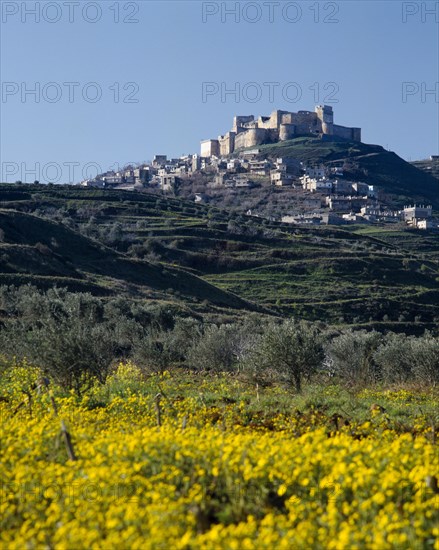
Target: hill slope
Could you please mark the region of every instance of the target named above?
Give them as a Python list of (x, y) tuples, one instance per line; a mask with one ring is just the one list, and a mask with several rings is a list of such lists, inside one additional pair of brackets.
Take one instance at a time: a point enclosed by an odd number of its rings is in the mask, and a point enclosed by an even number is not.
[(414, 161), (411, 162), (412, 165), (418, 169), (423, 171), (435, 178), (439, 180), (439, 161), (438, 157), (433, 159), (429, 159)]
[[(33, 248), (39, 240), (61, 255), (63, 260), (54, 257), (66, 271), (63, 277), (76, 277), (75, 281), (93, 282), (101, 290), (141, 294), (146, 297), (158, 296), (170, 302), (186, 300), (191, 303), (212, 297), (211, 302), (250, 309), (247, 299), (281, 315), (291, 315), (338, 324), (421, 331), (439, 320), (439, 234), (382, 227), (293, 227), (195, 204), (177, 199), (166, 199), (157, 195), (63, 187), (33, 186), (0, 186), (0, 197), (3, 213), (15, 217), (14, 228), (21, 227), (21, 215), (15, 211), (33, 212), (59, 221), (55, 224), (39, 221), (47, 235), (35, 233), (26, 243)], [(2, 261), (4, 276), (12, 276), (11, 271), (38, 274), (38, 262), (34, 261), (33, 267), (8, 266)], [(51, 234), (61, 228), (69, 234), (55, 238), (64, 243), (57, 250), (51, 242)], [(8, 234), (5, 229), (6, 237), (20, 244), (20, 234)], [(203, 287), (201, 279), (214, 285)], [(26, 215), (27, 222), (39, 219)], [(178, 280), (183, 286), (181, 291), (176, 285)], [(120, 280), (129, 287), (121, 289)], [(243, 299), (239, 306), (236, 295)]]
[(381, 188), (384, 193), (393, 195), (392, 200), (397, 204), (429, 201), (435, 209), (439, 209), (439, 181), (431, 175), (404, 160), (394, 153), (386, 150), (380, 146), (342, 140), (328, 137), (324, 140), (310, 137), (299, 137), (292, 140), (260, 146), (261, 151), (267, 158), (286, 157), (296, 158), (303, 162), (315, 164), (326, 163), (345, 163), (344, 173), (346, 178), (352, 177)]
[(256, 309), (252, 305), (238, 297), (220, 289), (192, 274), (172, 267), (153, 264), (144, 260), (131, 258), (122, 253), (96, 242), (61, 224), (29, 214), (8, 210), (0, 210), (0, 225), (2, 240), (0, 247), (0, 284), (20, 284), (28, 282), (43, 287), (56, 285), (103, 295), (123, 292), (135, 296), (174, 301), (187, 303), (193, 306), (205, 300), (215, 307), (239, 309)]

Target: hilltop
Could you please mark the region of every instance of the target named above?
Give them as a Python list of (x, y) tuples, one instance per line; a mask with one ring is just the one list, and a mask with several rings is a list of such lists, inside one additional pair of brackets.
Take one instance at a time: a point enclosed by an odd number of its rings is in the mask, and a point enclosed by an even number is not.
[(155, 300), (203, 314), (243, 315), (252, 310), (283, 316), (296, 316), (342, 326), (347, 325), (419, 332), (439, 321), (439, 234), (399, 228), (352, 226), (348, 228), (291, 226), (173, 198), (163, 198), (155, 194), (36, 185), (1, 185), (0, 190), (0, 224), (3, 230), (3, 241), (0, 245), (0, 281), (9, 284), (31, 283), (46, 287), (55, 284), (98, 294), (116, 294), (130, 299)]
[[(224, 171), (224, 160), (232, 156), (239, 157), (249, 151), (257, 151), (257, 160), (271, 160), (269, 168), (276, 167), (280, 172), (279, 177), (270, 180), (277, 185), (294, 185), (291, 179), (283, 178), (284, 172), (276, 163), (276, 159), (288, 160), (302, 163), (301, 168), (305, 170), (311, 166), (320, 165), (325, 167), (327, 177), (332, 167), (342, 167), (343, 178), (373, 186), (382, 205), (392, 208), (407, 204), (429, 201), (437, 210), (439, 206), (439, 182), (427, 171), (418, 170), (416, 166), (406, 162), (395, 153), (388, 151), (378, 145), (370, 145), (362, 142), (362, 128), (335, 125), (335, 114), (331, 105), (316, 105), (314, 111), (301, 110), (297, 112), (284, 111), (276, 109), (269, 116), (239, 115), (234, 117), (231, 130), (215, 139), (201, 140), (201, 157), (209, 161), (211, 167)], [(327, 194), (339, 194), (339, 190), (334, 186), (327, 187)], [(275, 176), (272, 172), (264, 175)]]

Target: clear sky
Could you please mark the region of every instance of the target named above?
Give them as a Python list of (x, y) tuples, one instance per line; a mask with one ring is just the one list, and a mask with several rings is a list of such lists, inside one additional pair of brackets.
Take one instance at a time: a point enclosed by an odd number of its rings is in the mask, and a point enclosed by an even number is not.
[(380, 144), (407, 159), (419, 159), (438, 153), (439, 85), (439, 3), (387, 1), (296, 2), (268, 1), (251, 2), (151, 1), (102, 1), (18, 2), (1, 0), (1, 161), (3, 181), (78, 181), (98, 170), (151, 159), (156, 153), (174, 157), (199, 151), (199, 140), (215, 137), (230, 130), (234, 114), (268, 114), (273, 110), (313, 110), (316, 103), (333, 105), (335, 123), (362, 127), (363, 142)]

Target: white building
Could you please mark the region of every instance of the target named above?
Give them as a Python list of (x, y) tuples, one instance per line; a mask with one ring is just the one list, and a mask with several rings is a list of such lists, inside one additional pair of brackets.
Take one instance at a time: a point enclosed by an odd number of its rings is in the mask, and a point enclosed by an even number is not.
[(227, 162), (227, 170), (231, 170), (232, 171), (237, 169), (240, 165), (241, 164), (238, 159), (232, 159), (228, 161)]
[(438, 227), (432, 220), (426, 219), (422, 219), (424, 220), (417, 220), (416, 225), (417, 228), (426, 230), (427, 229), (434, 229)]
[(333, 182), (325, 177), (319, 178), (312, 177), (305, 175), (300, 178), (302, 185), (305, 190), (314, 191), (331, 191), (333, 187)]
[(88, 179), (90, 180), (85, 180), (80, 183), (81, 186), (86, 187), (103, 188), (106, 186), (106, 182), (102, 180), (98, 179)]
[(431, 218), (432, 214), (432, 206), (419, 206), (413, 205), (415, 206), (405, 206), (402, 212), (402, 216), (404, 221), (408, 222), (414, 220), (422, 219)]
[(276, 170), (272, 170), (270, 174), (271, 185), (272, 184), (277, 186), (292, 185), (294, 179), (293, 175), (289, 174), (282, 170), (278, 169)]

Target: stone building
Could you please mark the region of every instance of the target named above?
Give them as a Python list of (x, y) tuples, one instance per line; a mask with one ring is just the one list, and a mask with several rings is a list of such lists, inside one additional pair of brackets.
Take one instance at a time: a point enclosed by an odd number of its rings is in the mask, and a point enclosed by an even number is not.
[(294, 176), (291, 174), (289, 174), (285, 171), (278, 169), (276, 169), (271, 171), (270, 176), (271, 184), (278, 186), (294, 185), (293, 184), (294, 180)]
[(432, 206), (419, 206), (413, 205), (415, 206), (405, 206), (402, 215), (404, 221), (408, 222), (414, 220), (430, 218), (432, 217)]

